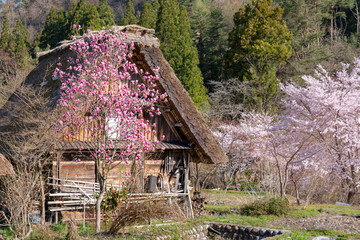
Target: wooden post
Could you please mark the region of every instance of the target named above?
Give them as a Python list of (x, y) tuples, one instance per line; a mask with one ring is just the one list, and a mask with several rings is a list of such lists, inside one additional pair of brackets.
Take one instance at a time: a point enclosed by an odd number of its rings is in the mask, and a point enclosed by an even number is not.
[[(56, 157), (57, 162), (56, 171), (56, 179), (60, 179), (60, 165), (63, 153), (64, 152), (57, 152)], [(60, 192), (60, 187), (59, 187), (60, 185), (59, 180), (53, 180), (55, 184), (56, 182), (57, 184), (56, 189), (55, 189), (57, 193)], [(57, 210), (55, 213), (55, 224), (57, 224), (59, 220), (59, 214)]]

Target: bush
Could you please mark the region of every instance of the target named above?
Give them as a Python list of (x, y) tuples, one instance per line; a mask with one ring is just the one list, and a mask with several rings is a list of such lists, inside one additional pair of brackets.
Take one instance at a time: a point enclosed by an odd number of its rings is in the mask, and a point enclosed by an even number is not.
[(285, 199), (278, 197), (272, 197), (274, 198), (270, 198), (263, 200), (258, 200), (252, 203), (253, 204), (246, 205), (240, 209), (241, 214), (249, 216), (253, 216), (270, 215), (282, 216), (286, 214), (288, 212), (289, 208), (289, 202)]

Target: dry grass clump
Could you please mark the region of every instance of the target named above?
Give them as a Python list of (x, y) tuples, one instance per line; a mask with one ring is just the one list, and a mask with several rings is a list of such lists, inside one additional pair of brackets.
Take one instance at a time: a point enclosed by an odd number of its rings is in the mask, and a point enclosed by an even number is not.
[(184, 216), (181, 210), (178, 205), (174, 201), (171, 205), (168, 201), (163, 200), (161, 201), (155, 201), (148, 199), (147, 201), (135, 202), (128, 202), (116, 212), (116, 215), (109, 230), (109, 234), (116, 234), (126, 226), (137, 224), (146, 223), (150, 224), (153, 219), (160, 220), (166, 219), (169, 220), (178, 220)]

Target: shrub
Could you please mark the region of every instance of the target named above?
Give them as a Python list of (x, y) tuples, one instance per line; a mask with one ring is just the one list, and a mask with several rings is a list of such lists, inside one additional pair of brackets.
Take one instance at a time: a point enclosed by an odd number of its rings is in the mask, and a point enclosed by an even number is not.
[(255, 201), (251, 204), (246, 205), (240, 209), (241, 214), (250, 216), (271, 215), (282, 216), (286, 214), (288, 212), (289, 208), (289, 203), (286, 199), (278, 197), (274, 197), (272, 198), (264, 199)]
[(116, 216), (111, 225), (109, 232), (111, 234), (117, 234), (126, 226), (137, 224), (146, 223), (151, 224), (152, 219), (163, 220), (176, 220), (182, 217), (182, 213), (179, 207), (175, 201), (171, 204), (167, 201), (160, 201), (149, 198), (149, 199), (138, 201), (132, 201), (128, 202), (120, 207), (116, 212)]

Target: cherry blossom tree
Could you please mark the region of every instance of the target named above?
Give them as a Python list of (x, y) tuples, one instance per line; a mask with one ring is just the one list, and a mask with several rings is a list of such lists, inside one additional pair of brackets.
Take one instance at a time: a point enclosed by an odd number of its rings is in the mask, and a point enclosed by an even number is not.
[(329, 73), (320, 66), (314, 76), (304, 76), (303, 79), (305, 86), (300, 86), (293, 83), (286, 85), (281, 85), (281, 89), (289, 96), (284, 101), (284, 120), (293, 126), (296, 131), (300, 132), (317, 145), (318, 151), (322, 151), (325, 157), (321, 160), (325, 162), (326, 170), (338, 179), (344, 192), (343, 200), (351, 202), (354, 196), (358, 192), (360, 185), (360, 103), (359, 99), (360, 95), (360, 59), (355, 59), (351, 70), (349, 64), (343, 64), (343, 69), (333, 74)]
[[(161, 114), (160, 109), (155, 105), (161, 101), (166, 101), (166, 94), (161, 94), (156, 88), (156, 81), (158, 77), (137, 69), (136, 65), (130, 61), (134, 47), (133, 43), (127, 44), (125, 40), (126, 35), (122, 33), (116, 33), (109, 31), (87, 32), (69, 48), (76, 53), (76, 58), (67, 58), (67, 67), (65, 71), (60, 70), (61, 62), (54, 73), (54, 77), (60, 77), (62, 82), (61, 91), (61, 97), (58, 102), (64, 113), (54, 127), (57, 132), (62, 132), (65, 140), (80, 141), (79, 153), (84, 154), (84, 158), (93, 160), (95, 164), (95, 176), (100, 188), (99, 194), (96, 203), (96, 233), (100, 232), (100, 208), (103, 197), (106, 190), (107, 176), (112, 167), (120, 162), (140, 164), (146, 151), (154, 151), (154, 142), (147, 138), (147, 134), (155, 134), (155, 126), (150, 126), (149, 120), (144, 120), (144, 111), (151, 117)], [(155, 74), (159, 69), (154, 69)], [(134, 178), (128, 180), (134, 182)], [(132, 177), (128, 174), (128, 179)]]
[(267, 143), (270, 132), (269, 133), (269, 128), (273, 119), (272, 117), (264, 113), (249, 112), (247, 113), (243, 113), (241, 119), (230, 124), (221, 124), (214, 133), (223, 149), (229, 158), (229, 162), (224, 163), (219, 166), (218, 172), (223, 174), (225, 179), (227, 177), (231, 183), (236, 174), (244, 172), (254, 166), (255, 163), (265, 158), (266, 158), (267, 147)]

